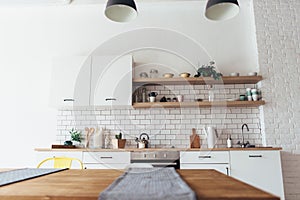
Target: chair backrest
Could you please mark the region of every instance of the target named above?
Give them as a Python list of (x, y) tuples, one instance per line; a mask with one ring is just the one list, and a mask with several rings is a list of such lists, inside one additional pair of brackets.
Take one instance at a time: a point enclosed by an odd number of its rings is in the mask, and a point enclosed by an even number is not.
[(40, 168), (44, 163), (48, 161), (53, 160), (54, 164), (54, 168), (71, 168), (72, 162), (72, 161), (76, 161), (79, 162), (81, 170), (82, 168), (83, 170), (83, 164), (80, 160), (76, 158), (62, 157), (54, 157), (52, 158), (48, 158), (42, 161), (38, 164), (37, 168)]

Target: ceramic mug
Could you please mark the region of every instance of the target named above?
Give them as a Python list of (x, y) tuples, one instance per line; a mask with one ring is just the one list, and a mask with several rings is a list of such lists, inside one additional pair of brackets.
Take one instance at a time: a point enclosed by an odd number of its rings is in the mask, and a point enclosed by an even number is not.
[(177, 95), (177, 98), (178, 102), (183, 102), (183, 95)]
[(246, 97), (245, 95), (240, 95), (239, 97), (240, 101), (245, 101)]
[(155, 96), (150, 96), (149, 98), (150, 102), (155, 102), (156, 98)]
[(251, 94), (254, 95), (258, 94), (257, 91), (257, 89), (251, 89)]
[(247, 96), (250, 96), (251, 94), (251, 88), (246, 88), (246, 92)]
[(258, 99), (258, 95), (256, 94), (254, 94), (252, 95), (253, 101), (257, 101)]

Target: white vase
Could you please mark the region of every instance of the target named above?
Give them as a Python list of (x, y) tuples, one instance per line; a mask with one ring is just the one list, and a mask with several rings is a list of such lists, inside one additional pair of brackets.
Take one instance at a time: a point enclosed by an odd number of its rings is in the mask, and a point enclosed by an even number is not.
[(72, 141), (73, 145), (75, 145), (77, 147), (82, 147), (82, 144), (80, 142), (76, 141)]

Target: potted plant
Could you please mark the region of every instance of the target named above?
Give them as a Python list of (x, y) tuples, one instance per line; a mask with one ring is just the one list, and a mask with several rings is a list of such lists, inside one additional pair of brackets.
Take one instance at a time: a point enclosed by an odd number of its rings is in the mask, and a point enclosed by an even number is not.
[(112, 144), (114, 149), (120, 148), (124, 148), (126, 143), (126, 139), (122, 139), (122, 133), (120, 132), (119, 134), (115, 135), (115, 137), (116, 138), (112, 139)]
[[(81, 142), (82, 140), (82, 138), (81, 131), (76, 130), (78, 129), (72, 128), (69, 132), (71, 136), (71, 145), (72, 145), (74, 141), (76, 146), (76, 142), (78, 146)], [(68, 142), (67, 140), (65, 143)]]
[(222, 74), (217, 72), (216, 71), (214, 66), (215, 62), (214, 61), (210, 61), (208, 65), (202, 65), (202, 66), (198, 68), (197, 73), (194, 77), (212, 77), (216, 80), (219, 80), (221, 78)]

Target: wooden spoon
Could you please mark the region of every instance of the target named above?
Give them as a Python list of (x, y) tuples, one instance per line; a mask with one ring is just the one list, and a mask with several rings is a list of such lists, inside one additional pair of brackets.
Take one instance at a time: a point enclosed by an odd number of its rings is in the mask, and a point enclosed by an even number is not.
[(87, 126), (85, 129), (86, 133), (86, 148), (88, 148), (89, 144), (90, 134), (90, 130)]

